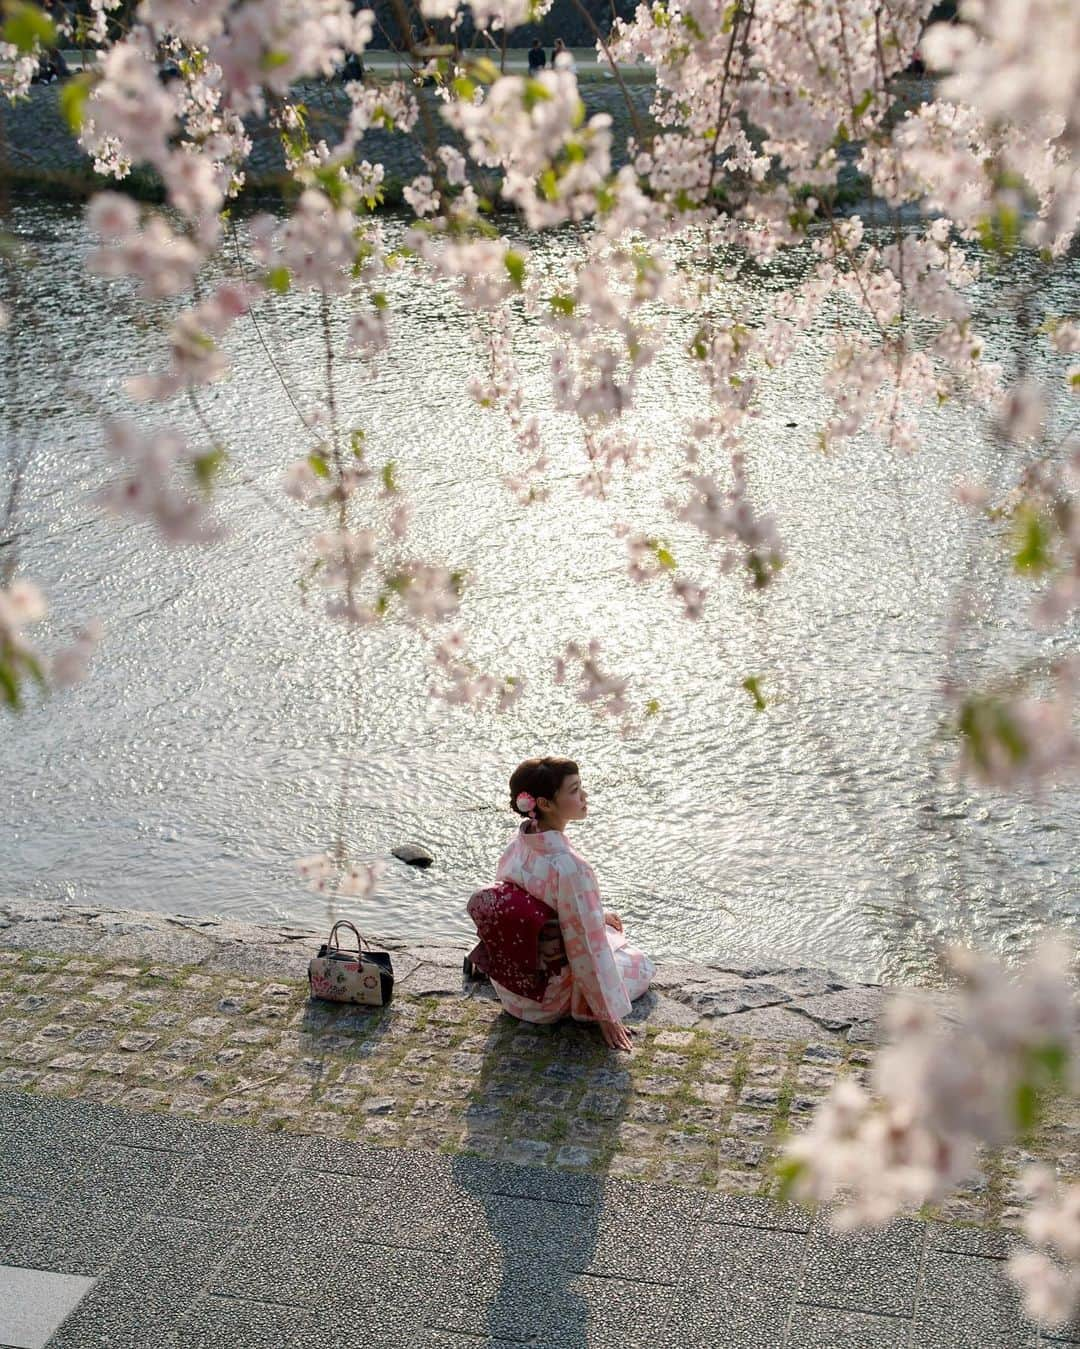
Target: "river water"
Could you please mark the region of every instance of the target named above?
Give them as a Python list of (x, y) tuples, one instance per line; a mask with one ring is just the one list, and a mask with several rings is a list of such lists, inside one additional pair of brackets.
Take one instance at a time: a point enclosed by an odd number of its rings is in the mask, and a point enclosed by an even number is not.
[[(77, 210), (41, 204), (16, 208), (12, 221), (35, 258), (8, 334), (8, 450), (34, 445), (20, 520), (22, 570), (45, 586), (55, 604), (44, 645), (92, 613), (105, 618), (107, 637), (87, 683), (0, 725), (0, 891), (98, 904), (320, 925), (345, 911), (375, 933), (418, 939), (467, 937), (466, 896), (489, 878), (514, 822), (505, 804), (507, 774), (523, 756), (553, 751), (578, 759), (590, 794), (590, 818), (574, 834), (635, 939), (660, 955), (823, 964), (854, 977), (933, 982), (939, 941), (960, 938), (1014, 954), (1047, 924), (1077, 929), (1080, 793), (1065, 787), (1037, 802), (958, 787), (937, 736), (944, 613), (972, 547), (980, 611), (966, 665), (987, 671), (1025, 647), (1021, 591), (998, 581), (990, 551), (950, 499), (950, 484), (992, 465), (979, 410), (945, 407), (923, 416), (927, 448), (895, 463), (867, 439), (829, 457), (815, 449), (821, 348), (812, 341), (763, 386), (760, 415), (745, 435), (755, 498), (775, 510), (791, 562), (769, 594), (751, 595), (736, 578), (720, 579), (700, 540), (665, 516), (681, 421), (703, 405), (682, 347), (683, 319), (647, 377), (633, 424), (656, 457), (602, 503), (582, 496), (583, 448), (573, 420), (543, 410), (547, 351), (539, 324), (520, 316), (514, 334), (530, 407), (541, 411), (553, 492), (544, 504), (521, 508), (500, 485), (513, 445), (504, 419), (461, 396), (478, 359), (469, 321), (447, 291), (404, 271), (390, 284), (396, 339), (374, 376), (354, 362), (341, 371), (345, 421), (365, 427), (372, 460), (394, 459), (416, 502), (416, 552), (472, 571), (463, 612), (481, 666), (525, 675), (529, 689), (510, 714), (470, 713), (428, 699), (429, 670), (414, 635), (397, 623), (357, 635), (333, 625), (297, 585), (315, 517), (279, 495), (282, 469), (307, 446), (295, 411), (249, 321), (229, 338), (235, 374), (206, 397), (208, 417), (232, 456), (219, 498), (229, 537), (211, 551), (166, 549), (142, 526), (103, 518), (91, 494), (109, 475), (101, 447), (100, 410), (129, 411), (123, 379), (162, 362), (161, 323), (135, 320), (124, 289), (81, 273), (87, 238)], [(343, 767), (355, 763), (342, 817), (350, 855), (383, 858), (401, 840), (428, 845), (437, 862), (425, 873), (391, 860), (378, 896), (338, 911), (297, 882), (292, 859), (327, 846), (337, 830)], [(599, 636), (607, 666), (632, 678), (636, 707), (656, 697), (664, 713), (625, 740), (550, 682), (550, 657), (567, 639)], [(703, 621), (689, 624), (660, 586), (637, 586), (627, 578), (612, 519), (665, 534), (682, 568), (715, 586)], [(321, 398), (321, 353), (313, 299), (292, 295), (266, 302), (258, 313), (285, 380), (302, 409)], [(979, 320), (998, 359), (1017, 358), (1007, 295), (1026, 264), (979, 283)], [(777, 273), (727, 290), (732, 311), (764, 313), (784, 278)], [(535, 267), (556, 275), (580, 240), (570, 233), (531, 240)], [(1045, 304), (1066, 313), (1077, 282), (1075, 261)], [(135, 415), (198, 428), (184, 403)], [(770, 706), (756, 713), (740, 681), (758, 675)]]

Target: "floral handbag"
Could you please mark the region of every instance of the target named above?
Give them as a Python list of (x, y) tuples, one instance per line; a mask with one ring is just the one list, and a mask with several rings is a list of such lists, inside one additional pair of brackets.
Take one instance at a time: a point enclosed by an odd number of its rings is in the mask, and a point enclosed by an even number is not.
[[(337, 1002), (382, 1006), (390, 1001), (395, 983), (390, 953), (364, 949), (365, 944), (357, 928), (350, 922), (340, 920), (333, 925), (327, 941), (309, 963), (308, 972), (310, 997)], [(348, 929), (356, 939), (356, 952), (346, 950), (335, 944), (338, 928)]]

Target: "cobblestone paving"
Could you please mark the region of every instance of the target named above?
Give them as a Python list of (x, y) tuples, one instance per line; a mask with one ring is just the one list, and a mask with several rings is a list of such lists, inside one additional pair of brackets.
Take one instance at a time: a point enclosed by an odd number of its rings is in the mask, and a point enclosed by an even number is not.
[[(365, 1010), (310, 1002), (299, 980), (261, 980), (140, 961), (0, 949), (0, 1084), (40, 1094), (118, 1105), (131, 1110), (253, 1125), (261, 1130), (330, 1135), (391, 1147), (480, 1155), (507, 1162), (739, 1194), (768, 1195), (773, 1189), (770, 1164), (787, 1132), (803, 1127), (817, 1102), (841, 1073), (866, 1077), (871, 1050), (827, 1038), (768, 1040), (707, 1029), (639, 1026), (632, 1056), (609, 1053), (595, 1030), (566, 1022), (555, 1027), (528, 1026), (508, 1018), (481, 988), (466, 996), (398, 996), (386, 1009)], [(937, 1216), (982, 1223), (1009, 1222), (1013, 1171), (1032, 1154), (1050, 1157), (1069, 1175), (1078, 1171), (1076, 1118), (1058, 1114), (1028, 1151), (1015, 1149), (987, 1161), (981, 1182), (952, 1200)]]

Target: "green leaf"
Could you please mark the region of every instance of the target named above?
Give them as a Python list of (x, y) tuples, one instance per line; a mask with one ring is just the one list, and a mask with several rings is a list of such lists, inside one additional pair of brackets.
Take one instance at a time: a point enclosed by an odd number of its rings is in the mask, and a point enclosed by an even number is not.
[(645, 717), (650, 718), (659, 715), (661, 711), (661, 702), (655, 697), (648, 700), (645, 707)]
[(653, 545), (653, 551), (658, 563), (664, 571), (672, 571), (676, 570), (676, 561), (673, 555), (664, 544), (658, 542)]
[(1026, 1080), (1017, 1085), (1014, 1096), (1014, 1116), (1018, 1131), (1024, 1134), (1030, 1133), (1037, 1123), (1039, 1116), (1039, 1100), (1038, 1093), (1034, 1085)]
[(807, 1163), (801, 1159), (786, 1157), (775, 1164), (774, 1171), (779, 1182), (778, 1197), (782, 1202), (789, 1199), (798, 1181), (807, 1169)]
[(756, 711), (763, 711), (768, 704), (762, 693), (760, 678), (755, 675), (746, 677), (740, 685), (752, 698)]
[(307, 456), (307, 462), (317, 476), (324, 479), (329, 478), (330, 474), (329, 462), (321, 452), (315, 451)]
[(1040, 1071), (1054, 1086), (1063, 1087), (1066, 1081), (1066, 1071), (1069, 1061), (1068, 1049), (1063, 1043), (1052, 1042), (1040, 1047), (1030, 1050), (1028, 1056), (1032, 1066)]
[(265, 282), (267, 288), (280, 295), (287, 293), (290, 287), (290, 274), (287, 267), (280, 265), (269, 270), (266, 275)]
[(550, 166), (539, 176), (538, 185), (541, 193), (547, 201), (555, 201), (558, 196), (558, 178), (554, 169)]
[(523, 104), (526, 111), (531, 112), (538, 103), (550, 101), (553, 96), (542, 82), (529, 77), (525, 82), (523, 98)]
[(553, 313), (564, 316), (571, 316), (575, 312), (576, 306), (576, 302), (573, 297), (567, 295), (557, 294), (550, 297), (549, 303)]
[(7, 18), (0, 33), (4, 41), (15, 46), (21, 55), (31, 54), (38, 47), (47, 49), (56, 45), (57, 32), (54, 22), (38, 7), (22, 0), (6, 5)]
[(514, 287), (521, 290), (525, 275), (525, 258), (519, 253), (510, 249), (504, 256), (504, 265)]
[(227, 453), (221, 446), (215, 446), (210, 450), (194, 458), (192, 464), (197, 483), (205, 491), (211, 490), (214, 482), (227, 460)]
[(1044, 518), (1037, 510), (1028, 507), (1019, 516), (1016, 523), (1016, 547), (1013, 558), (1014, 566), (1017, 572), (1038, 575), (1050, 569), (1052, 562), (1051, 546), (1052, 534)]
[(499, 78), (499, 69), (490, 58), (481, 57), (470, 63), (470, 70), (475, 79), (484, 84), (492, 84)]
[(89, 94), (89, 77), (81, 74), (70, 79), (60, 90), (58, 102), (61, 113), (72, 133), (76, 135), (81, 131), (85, 117), (85, 109)]
[(383, 311), (388, 308), (388, 301), (384, 292), (373, 292), (371, 298), (374, 306), (376, 310)]
[(288, 52), (279, 50), (272, 50), (265, 52), (260, 62), (261, 69), (268, 72), (280, 68), (289, 62), (290, 56)]
[(22, 657), (22, 663), (41, 690), (45, 692), (48, 688), (48, 681), (41, 665), (37, 658), (30, 654), (24, 653)]
[(391, 460), (386, 462), (383, 466), (381, 472), (381, 480), (385, 491), (390, 494), (394, 494), (399, 490), (396, 478), (396, 462)]
[(362, 459), (364, 454), (364, 443), (366, 438), (366, 434), (362, 428), (356, 428), (352, 430), (350, 437), (350, 447), (353, 454), (357, 459)]
[(453, 80), (451, 87), (456, 96), (461, 100), (471, 102), (475, 96), (478, 85), (473, 80), (460, 75)]
[(861, 98), (852, 110), (853, 120), (857, 120), (863, 116), (870, 106), (873, 100), (873, 91), (870, 89), (866, 89)]
[(977, 227), (978, 235), (981, 245), (989, 251), (1009, 255), (1015, 251), (1020, 240), (1021, 228), (1021, 219), (1019, 211), (1013, 206), (1003, 203), (999, 203), (992, 215), (979, 221)]
[(16, 711), (20, 710), (21, 704), (18, 680), (14, 668), (10, 662), (5, 659), (0, 659), (0, 697), (7, 706)]

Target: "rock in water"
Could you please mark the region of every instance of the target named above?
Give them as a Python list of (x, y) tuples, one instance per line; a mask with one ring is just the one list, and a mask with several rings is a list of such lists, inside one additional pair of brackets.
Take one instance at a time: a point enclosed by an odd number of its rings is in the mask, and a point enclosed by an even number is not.
[(392, 855), (409, 865), (421, 868), (428, 868), (434, 861), (433, 855), (421, 846), (412, 844), (396, 845), (392, 850)]

